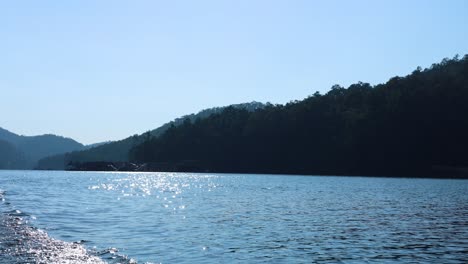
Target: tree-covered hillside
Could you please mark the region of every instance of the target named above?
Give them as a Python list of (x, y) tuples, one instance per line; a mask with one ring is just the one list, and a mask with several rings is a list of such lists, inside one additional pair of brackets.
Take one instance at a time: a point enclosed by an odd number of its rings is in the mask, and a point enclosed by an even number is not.
[(279, 173), (360, 175), (419, 176), (444, 176), (461, 172), (465, 173), (468, 166), (468, 60), (466, 55), (464, 58), (445, 59), (441, 62), (423, 70), (419, 68), (408, 76), (391, 78), (387, 83), (374, 86), (361, 82), (344, 88), (337, 85), (324, 95), (317, 93), (301, 101), (292, 102), (285, 105), (273, 105), (251, 112), (242, 109), (228, 108), (219, 113), (194, 122), (185, 121), (181, 126), (172, 126), (159, 137), (149, 137), (130, 151), (134, 162), (153, 162), (179, 164), (185, 161), (198, 166), (200, 170), (222, 172)]
[[(32, 136), (24, 136), (18, 135), (2, 128), (0, 128), (0, 139), (4, 143), (0, 145), (3, 155), (0, 156), (0, 163), (11, 164), (4, 168), (19, 169), (31, 169), (35, 167), (39, 159), (52, 155), (83, 149), (85, 147), (81, 144), (72, 139), (49, 134), (48, 135)], [(15, 162), (11, 163), (13, 159)]]
[(4, 140), (0, 140), (0, 169), (20, 169), (25, 167), (26, 165), (26, 161), (23, 154), (17, 150), (17, 149), (13, 144), (9, 142)]
[[(212, 108), (206, 109), (195, 114), (191, 114), (178, 118), (155, 129), (147, 132), (141, 135), (135, 135), (122, 140), (106, 143), (89, 149), (51, 156), (40, 160), (37, 169), (65, 169), (67, 164), (77, 162), (99, 162), (103, 161), (110, 162), (124, 162), (129, 161), (129, 153), (130, 149), (143, 142), (151, 138), (157, 137), (163, 134), (167, 130), (172, 127), (182, 125), (185, 120), (190, 120), (190, 122), (194, 122), (197, 120), (206, 118), (213, 114), (221, 113), (225, 107), (216, 107)], [(247, 103), (231, 105), (231, 107), (238, 109), (244, 109), (250, 112), (265, 107), (265, 105), (258, 102)]]

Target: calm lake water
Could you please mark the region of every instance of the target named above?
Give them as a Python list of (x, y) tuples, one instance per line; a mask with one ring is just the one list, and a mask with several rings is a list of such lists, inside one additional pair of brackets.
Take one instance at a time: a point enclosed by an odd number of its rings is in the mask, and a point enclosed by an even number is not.
[(96, 263), (100, 261), (112, 263), (308, 263), (385, 263), (389, 262), (410, 263), (466, 263), (468, 259), (468, 180), (371, 178), (269, 175), (203, 174), (181, 173), (109, 173), (87, 172), (11, 171), (0, 171), (0, 263), (23, 263), (27, 262), (48, 263)]

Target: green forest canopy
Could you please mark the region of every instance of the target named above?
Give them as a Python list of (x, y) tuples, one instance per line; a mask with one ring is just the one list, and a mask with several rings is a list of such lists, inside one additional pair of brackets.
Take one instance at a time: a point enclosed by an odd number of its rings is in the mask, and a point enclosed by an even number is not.
[(218, 172), (277, 173), (349, 175), (429, 176), (468, 165), (468, 55), (447, 59), (424, 70), (419, 68), (407, 76), (391, 78), (387, 83), (374, 86), (360, 82), (346, 88), (336, 85), (327, 93), (321, 96), (318, 92), (303, 100), (291, 102), (285, 105), (270, 105), (252, 112), (236, 108), (227, 108), (206, 118), (193, 121), (189, 120), (178, 126), (170, 126), (161, 136), (151, 136), (130, 149), (131, 160), (137, 162), (160, 162), (178, 164), (189, 162), (200, 170)]

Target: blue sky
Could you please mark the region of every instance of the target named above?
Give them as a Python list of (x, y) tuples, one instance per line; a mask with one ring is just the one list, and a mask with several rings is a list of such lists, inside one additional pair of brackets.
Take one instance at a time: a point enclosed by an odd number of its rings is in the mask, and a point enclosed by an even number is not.
[(418, 66), (427, 67), (445, 57), (468, 54), (468, 1), (406, 1), (393, 0), (381, 1), (258, 1), (254, 0), (240, 1), (58, 1), (0, 1), (0, 126), (20, 134), (31, 135), (50, 133), (71, 137), (83, 143), (121, 139), (133, 134), (145, 132), (177, 117), (211, 107), (251, 101), (282, 103), (303, 98), (317, 91), (324, 93), (334, 84), (347, 86), (358, 81), (381, 83), (396, 75), (406, 75)]

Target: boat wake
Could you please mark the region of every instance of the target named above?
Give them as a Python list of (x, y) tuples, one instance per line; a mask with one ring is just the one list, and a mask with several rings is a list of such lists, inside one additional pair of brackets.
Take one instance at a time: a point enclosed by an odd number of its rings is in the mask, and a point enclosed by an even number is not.
[(84, 264), (91, 263), (95, 264), (108, 263), (102, 259), (108, 258), (110, 263), (137, 263), (124, 257), (109, 253), (114, 253), (116, 249), (104, 251), (108, 254), (100, 252), (94, 252), (87, 250), (81, 242), (68, 242), (59, 240), (52, 238), (44, 231), (31, 226), (27, 224), (29, 216), (19, 210), (8, 210), (12, 207), (5, 198), (5, 191), (0, 190), (0, 263), (51, 263)]

